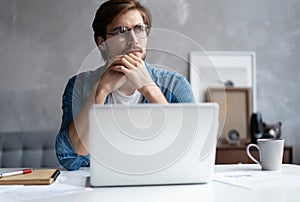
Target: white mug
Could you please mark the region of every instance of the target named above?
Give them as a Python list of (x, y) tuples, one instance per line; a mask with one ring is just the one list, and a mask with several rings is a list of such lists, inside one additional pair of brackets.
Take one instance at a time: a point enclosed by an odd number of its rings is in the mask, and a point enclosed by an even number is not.
[[(283, 157), (284, 143), (284, 139), (258, 139), (257, 142), (259, 144), (249, 144), (246, 149), (247, 154), (250, 159), (261, 166), (263, 170), (281, 170), (282, 161)], [(249, 150), (252, 146), (253, 147), (257, 148), (259, 152), (259, 156), (260, 160), (259, 161), (254, 158), (251, 154)]]

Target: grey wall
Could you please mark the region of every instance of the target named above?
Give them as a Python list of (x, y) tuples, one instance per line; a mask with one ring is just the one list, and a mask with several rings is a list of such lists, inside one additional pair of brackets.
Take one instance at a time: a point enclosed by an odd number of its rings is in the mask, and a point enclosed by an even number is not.
[[(76, 74), (85, 58), (95, 47), (93, 40), (93, 34), (90, 25), (99, 2), (95, 0), (86, 1), (78, 0), (0, 0), (0, 131), (31, 130), (58, 130), (60, 126), (61, 112), (61, 96), (67, 81), (72, 75)], [(191, 38), (206, 50), (221, 51), (255, 51), (257, 58), (257, 109), (262, 112), (264, 120), (270, 124), (279, 120), (283, 122), (283, 136), (287, 143), (294, 146), (294, 161), (300, 164), (300, 142), (299, 138), (300, 108), (300, 96), (298, 88), (300, 84), (299, 56), (300, 48), (300, 0), (255, 0), (251, 1), (239, 0), (215, 0), (211, 1), (197, 0), (144, 0), (153, 13), (153, 27), (173, 30)], [(194, 49), (194, 47), (180, 49), (180, 41), (170, 41), (166, 45), (168, 49), (181, 52), (187, 60), (189, 51)], [(168, 62), (176, 70), (188, 77), (188, 68), (185, 63), (181, 64), (175, 59)], [(158, 64), (161, 59), (156, 52), (157, 58), (148, 57)], [(151, 41), (155, 46), (159, 46), (161, 41)]]

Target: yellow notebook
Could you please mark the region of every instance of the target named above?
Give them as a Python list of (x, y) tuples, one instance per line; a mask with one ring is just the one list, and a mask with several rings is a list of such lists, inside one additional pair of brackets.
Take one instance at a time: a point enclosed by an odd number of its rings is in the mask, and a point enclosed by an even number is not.
[(56, 169), (36, 169), (32, 172), (27, 174), (11, 176), (0, 178), (0, 185), (48, 185), (54, 182), (60, 173), (60, 171)]

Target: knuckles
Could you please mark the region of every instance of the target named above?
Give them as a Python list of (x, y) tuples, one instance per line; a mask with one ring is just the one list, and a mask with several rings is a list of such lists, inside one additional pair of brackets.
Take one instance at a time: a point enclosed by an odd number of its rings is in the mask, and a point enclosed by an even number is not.
[(122, 56), (120, 62), (124, 64), (124, 62), (125, 64), (127, 60), (126, 59), (124, 56)]
[[(138, 58), (136, 58), (131, 60), (127, 58), (131, 56), (128, 55), (125, 55), (121, 56), (112, 63), (111, 66), (121, 65), (123, 66), (127, 66), (128, 65), (124, 65), (129, 63), (136, 68), (138, 68), (144, 65), (144, 63), (142, 59)], [(132, 61), (133, 60), (135, 61)]]

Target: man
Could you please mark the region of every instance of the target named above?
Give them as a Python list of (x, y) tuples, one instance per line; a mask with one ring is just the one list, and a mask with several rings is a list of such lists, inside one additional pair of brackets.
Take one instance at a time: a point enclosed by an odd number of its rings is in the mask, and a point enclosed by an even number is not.
[(89, 166), (89, 157), (88, 112), (92, 104), (112, 104), (119, 103), (124, 104), (155, 103), (162, 104), (184, 102), (194, 102), (193, 94), (190, 86), (187, 80), (182, 76), (177, 73), (158, 69), (149, 65), (145, 62), (147, 41), (151, 26), (151, 16), (149, 10), (142, 5), (138, 0), (109, 0), (101, 5), (97, 11), (95, 17), (93, 24), (94, 35), (95, 41), (102, 55), (106, 62), (104, 66), (94, 71), (85, 72), (71, 78), (66, 87), (63, 97), (63, 113), (61, 129), (56, 139), (56, 151), (58, 159), (62, 166), (69, 170), (76, 170), (83, 166)]

